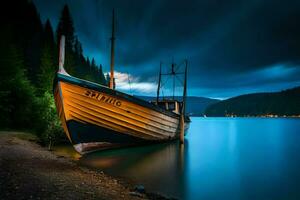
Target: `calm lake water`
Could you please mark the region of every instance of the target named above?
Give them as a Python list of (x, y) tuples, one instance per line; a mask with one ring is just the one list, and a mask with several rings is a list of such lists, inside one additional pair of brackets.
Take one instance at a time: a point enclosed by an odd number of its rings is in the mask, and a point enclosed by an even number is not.
[(291, 199), (300, 199), (300, 119), (240, 118), (192, 118), (190, 129), (185, 141), (185, 145), (181, 148), (177, 142), (124, 149), (97, 152), (81, 157), (78, 162), (82, 165), (102, 170), (111, 175), (128, 179), (135, 183), (144, 185), (148, 191), (152, 191), (164, 194), (168, 196), (183, 199)]

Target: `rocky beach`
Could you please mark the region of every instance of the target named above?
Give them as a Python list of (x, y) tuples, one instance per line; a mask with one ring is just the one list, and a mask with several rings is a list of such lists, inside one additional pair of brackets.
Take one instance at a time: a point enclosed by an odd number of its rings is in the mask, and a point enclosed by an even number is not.
[(19, 132), (9, 132), (1, 131), (0, 136), (0, 199), (150, 199), (154, 199), (145, 193), (136, 191), (134, 187), (122, 181), (109, 176), (100, 171), (96, 171), (85, 168), (78, 165), (72, 159), (57, 155), (36, 143), (36, 139), (33, 135)]

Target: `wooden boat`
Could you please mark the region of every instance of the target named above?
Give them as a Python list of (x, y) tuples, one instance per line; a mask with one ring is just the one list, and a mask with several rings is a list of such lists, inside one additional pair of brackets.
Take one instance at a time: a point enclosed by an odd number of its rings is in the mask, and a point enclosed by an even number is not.
[[(181, 138), (181, 142), (188, 127), (189, 118), (184, 113), (185, 101), (180, 102), (176, 100), (167, 100), (159, 101), (159, 97), (156, 102), (148, 102), (114, 89), (113, 66), (113, 60), (111, 63), (111, 71), (110, 86), (108, 87), (74, 77), (68, 74), (63, 67), (64, 59), (64, 36), (62, 36), (60, 43), (59, 70), (56, 75), (53, 88), (56, 105), (66, 135), (76, 150), (81, 154), (92, 151), (125, 146), (145, 144), (147, 143), (168, 141)], [(114, 33), (112, 39), (112, 60), (113, 58), (113, 47)]]

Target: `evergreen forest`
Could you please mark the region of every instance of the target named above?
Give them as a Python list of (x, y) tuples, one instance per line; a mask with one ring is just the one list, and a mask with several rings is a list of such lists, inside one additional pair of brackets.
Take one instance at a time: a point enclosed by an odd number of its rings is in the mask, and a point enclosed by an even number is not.
[(0, 19), (1, 24), (0, 39), (0, 70), (0, 128), (14, 130), (27, 130), (35, 133), (41, 140), (45, 144), (64, 138), (60, 122), (57, 115), (52, 90), (52, 86), (55, 73), (58, 69), (58, 45), (61, 35), (66, 35), (66, 40), (65, 69), (70, 75), (105, 85), (106, 81), (101, 65), (97, 65), (94, 58), (85, 57), (83, 47), (76, 33), (70, 10), (67, 4), (61, 10), (57, 27), (53, 27), (49, 19), (42, 23), (38, 10), (32, 1), (22, 0), (15, 1), (6, 1), (6, 4), (2, 4), (1, 9), (2, 16)]

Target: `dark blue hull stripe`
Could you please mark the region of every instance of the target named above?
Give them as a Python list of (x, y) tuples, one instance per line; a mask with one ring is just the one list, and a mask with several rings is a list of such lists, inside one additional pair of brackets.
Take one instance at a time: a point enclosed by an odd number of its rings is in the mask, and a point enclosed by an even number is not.
[(83, 143), (98, 142), (106, 142), (114, 144), (125, 144), (123, 145), (130, 144), (128, 145), (135, 144), (141, 144), (149, 142), (150, 141), (146, 140), (126, 134), (115, 131), (102, 127), (90, 124), (86, 124), (73, 120), (69, 120), (71, 121), (67, 121), (67, 126), (71, 135), (72, 140), (73, 144)]

